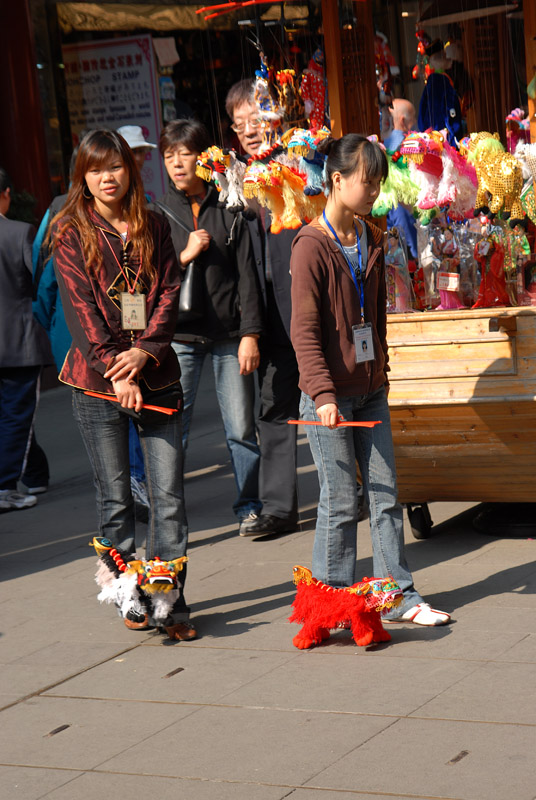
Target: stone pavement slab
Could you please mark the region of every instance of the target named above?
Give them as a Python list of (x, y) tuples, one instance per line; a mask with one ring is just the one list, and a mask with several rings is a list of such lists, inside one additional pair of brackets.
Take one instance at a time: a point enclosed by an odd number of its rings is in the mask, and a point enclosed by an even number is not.
[(3, 764), (85, 770), (93, 768), (137, 744), (142, 740), (170, 727), (180, 719), (193, 714), (197, 707), (188, 705), (133, 703), (126, 701), (72, 699), (68, 698), (36, 697), (2, 711), (2, 725), (0, 729), (0, 751)]
[(82, 776), (73, 778), (70, 782), (47, 794), (47, 800), (99, 800), (106, 797), (113, 797), (119, 800), (126, 798), (153, 798), (160, 800), (189, 800), (193, 797), (197, 800), (281, 800), (289, 796), (289, 788), (248, 783), (213, 781), (202, 779), (193, 779), (167, 778), (154, 775), (149, 776), (106, 773), (87, 773)]
[(158, 773), (174, 776), (203, 777), (210, 779), (282, 784), (293, 787), (305, 783), (321, 770), (339, 761), (342, 757), (391, 724), (393, 720), (377, 716), (339, 715), (314, 712), (231, 707), (205, 707), (183, 720), (169, 726), (165, 731), (146, 738), (143, 742), (99, 765), (113, 771), (145, 772), (143, 764), (158, 762)]
[(354, 790), (358, 787), (362, 791), (391, 793), (396, 797), (422, 798), (429, 797), (462, 800), (504, 800), (507, 796), (519, 800), (534, 800), (536, 783), (536, 761), (534, 757), (534, 726), (464, 723), (442, 720), (402, 719), (366, 742), (307, 782), (308, 786)]
[(198, 704), (216, 704), (226, 701), (227, 696), (239, 687), (250, 684), (290, 660), (296, 658), (296, 653), (258, 653), (253, 650), (246, 654), (242, 651), (204, 648), (203, 652), (180, 644), (167, 647), (161, 646), (152, 648), (149, 657), (144, 647), (139, 647), (57, 686), (48, 692), (46, 696), (84, 697), (105, 699)]
[[(48, 796), (57, 788), (65, 785), (70, 786), (75, 779), (84, 774), (73, 770), (60, 770), (22, 767), (21, 766), (0, 768), (0, 789), (4, 798), (11, 800), (18, 798), (24, 798), (24, 800), (38, 800), (44, 796)], [(76, 795), (71, 794), (70, 798), (80, 800)]]

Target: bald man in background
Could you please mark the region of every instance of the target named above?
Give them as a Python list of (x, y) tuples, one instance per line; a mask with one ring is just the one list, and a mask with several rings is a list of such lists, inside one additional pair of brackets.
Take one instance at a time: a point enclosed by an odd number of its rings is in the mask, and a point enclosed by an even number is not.
[[(417, 117), (415, 108), (410, 101), (402, 98), (395, 98), (389, 110), (392, 117), (394, 128), (384, 140), (385, 147), (391, 153), (397, 152), (403, 140), (410, 131), (417, 129)], [(387, 224), (388, 228), (396, 227), (403, 232), (408, 250), (408, 257), (416, 260), (418, 255), (415, 222), (410, 208), (400, 203), (396, 208), (392, 209), (387, 216)]]

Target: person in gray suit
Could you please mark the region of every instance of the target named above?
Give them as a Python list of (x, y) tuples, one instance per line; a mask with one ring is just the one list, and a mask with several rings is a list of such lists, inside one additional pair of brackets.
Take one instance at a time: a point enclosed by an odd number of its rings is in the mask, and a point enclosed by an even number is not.
[(50, 351), (45, 332), (34, 319), (32, 312), (32, 243), (35, 233), (34, 226), (5, 218), (11, 202), (11, 182), (5, 170), (0, 167), (0, 511), (30, 508), (38, 499), (32, 494), (22, 494), (17, 491), (18, 481), (23, 474), (29, 456), (41, 475), (41, 486), (35, 486), (40, 491), (46, 490), (44, 482), (48, 483), (48, 464), (45, 455), (31, 434), (39, 389), (39, 381), (42, 365), (51, 361)]

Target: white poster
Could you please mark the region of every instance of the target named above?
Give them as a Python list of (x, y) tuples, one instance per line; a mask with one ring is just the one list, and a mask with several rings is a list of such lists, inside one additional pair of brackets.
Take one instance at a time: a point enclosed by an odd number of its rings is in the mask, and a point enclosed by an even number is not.
[[(102, 127), (116, 129), (124, 124), (141, 126), (145, 140), (158, 145), (161, 125), (160, 102), (152, 41), (149, 34), (131, 37), (79, 43), (63, 46), (63, 54), (69, 113), (74, 145), (78, 144), (78, 134), (84, 130)], [(164, 168), (158, 149), (150, 149), (141, 173), (146, 193), (156, 200), (164, 193), (166, 186)]]

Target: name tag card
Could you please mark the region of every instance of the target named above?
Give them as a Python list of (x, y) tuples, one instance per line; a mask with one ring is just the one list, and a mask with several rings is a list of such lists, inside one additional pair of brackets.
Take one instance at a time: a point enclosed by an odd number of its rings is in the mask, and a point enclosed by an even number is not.
[(146, 296), (143, 294), (131, 294), (124, 291), (121, 295), (121, 322), (123, 330), (143, 330), (147, 327), (146, 312)]
[(372, 329), (370, 323), (363, 323), (365, 324), (354, 325), (352, 328), (355, 352), (355, 357), (356, 363), (361, 363), (374, 360), (374, 348), (372, 336)]

